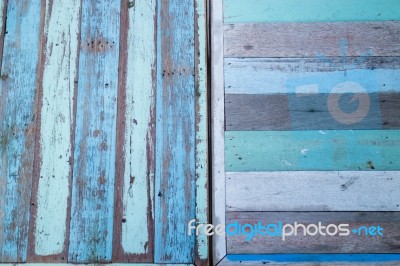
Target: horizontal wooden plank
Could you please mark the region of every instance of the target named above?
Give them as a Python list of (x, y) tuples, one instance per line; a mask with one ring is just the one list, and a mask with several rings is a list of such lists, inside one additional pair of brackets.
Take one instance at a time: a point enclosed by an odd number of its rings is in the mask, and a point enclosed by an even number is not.
[(400, 211), (400, 194), (397, 190), (400, 186), (400, 172), (383, 172), (375, 171), (371, 172), (361, 171), (329, 172), (321, 172), (317, 171), (307, 172), (291, 171), (293, 172), (226, 172), (226, 189), (227, 193), (226, 204), (227, 211), (346, 211)]
[(400, 170), (400, 150), (396, 147), (400, 146), (400, 130), (339, 130), (325, 131), (225, 131), (225, 158), (226, 172), (243, 171), (316, 171), (373, 170), (377, 171), (394, 170)]
[[(341, 94), (337, 93), (325, 94), (308, 93), (306, 94), (299, 94), (227, 94), (225, 97), (225, 112), (226, 130), (315, 130), (348, 129), (397, 129), (400, 125), (400, 116), (396, 115), (400, 107), (400, 93), (380, 94), (373, 93), (369, 94), (365, 93), (345, 93)], [(353, 85), (350, 83), (341, 83), (344, 85)]]
[[(259, 222), (264, 226), (272, 225), (268, 230), (271, 234), (276, 233), (275, 237), (268, 234), (263, 236), (258, 234), (250, 240), (246, 240), (247, 236), (243, 235), (227, 236), (227, 249), (229, 254), (257, 254), (280, 253), (383, 253), (400, 253), (400, 212), (227, 212), (227, 225), (236, 223), (240, 225), (248, 224), (257, 226)], [(294, 226), (296, 222), (306, 226), (315, 225), (328, 226), (332, 224), (336, 226), (336, 230), (332, 225), (328, 230), (323, 228), (317, 229), (322, 233), (312, 234), (317, 231), (314, 226), (307, 231), (311, 234), (304, 235), (305, 230), (300, 226), (297, 231), (297, 235), (294, 235), (295, 230), (293, 227), (293, 235), (290, 235), (291, 228), (281, 228), (287, 224)], [(282, 232), (286, 232), (287, 234), (283, 241)], [(368, 230), (375, 225), (375, 232)], [(340, 224), (347, 225), (337, 229)], [(248, 230), (248, 235), (252, 231)], [(344, 229), (348, 229), (347, 233)], [(342, 233), (346, 235), (338, 235)]]
[(225, 58), (224, 65), (225, 93), (230, 94), (266, 94), (308, 92), (321, 93), (330, 93), (337, 84), (344, 82), (358, 82), (368, 93), (381, 92), (400, 92), (400, 57), (372, 57), (368, 56), (356, 57), (321, 57), (315, 58)]
[(347, 265), (356, 266), (381, 266), (395, 266), (399, 265), (400, 259), (400, 255), (396, 254), (256, 254), (232, 254), (226, 256), (217, 266), (240, 265), (250, 266), (257, 265), (278, 265), (282, 266), (286, 265), (309, 266), (343, 266)]
[(376, 56), (400, 56), (400, 22), (389, 21), (387, 22), (343, 22), (321, 23), (248, 23), (226, 24), (224, 27), (224, 55), (227, 57), (313, 57), (322, 55), (327, 56), (341, 56), (344, 52), (346, 56), (359, 56), (365, 54)]
[[(249, 0), (245, 1), (239, 0), (224, 0), (224, 19), (225, 23), (251, 22), (255, 22), (259, 23), (264, 22), (316, 22), (339, 21), (373, 21), (396, 20), (400, 20), (400, 3), (396, 0), (354, 0), (350, 1), (344, 0), (337, 0), (333, 1), (327, 0), (302, 0), (301, 5), (295, 0)], [(292, 8), (295, 4), (296, 8)]]

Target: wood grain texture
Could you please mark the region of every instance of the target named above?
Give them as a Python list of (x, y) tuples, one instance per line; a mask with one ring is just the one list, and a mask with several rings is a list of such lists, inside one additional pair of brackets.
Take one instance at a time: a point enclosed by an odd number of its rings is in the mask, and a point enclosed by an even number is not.
[(297, 23), (247, 23), (226, 24), (224, 27), (224, 57), (313, 57), (321, 55), (328, 56), (340, 56), (342, 51), (346, 49), (346, 56), (359, 56), (366, 53), (373, 56), (400, 56), (400, 22), (390, 21), (385, 22), (351, 22)]
[(226, 172), (253, 171), (335, 171), (357, 171), (361, 170), (374, 171), (391, 171), (400, 169), (399, 151), (397, 147), (400, 143), (400, 130), (339, 130), (325, 131), (318, 131), (225, 131), (225, 150)]
[(195, 202), (195, 108), (195, 75), (194, 14), (194, 0), (158, 0), (157, 69), (156, 111), (157, 115), (156, 134), (156, 174), (155, 191), (156, 195), (155, 206), (155, 250), (154, 263), (194, 263), (195, 236), (189, 236), (187, 230), (187, 223), (196, 217)]
[(2, 61), (1, 59), (3, 54), (4, 36), (6, 24), (7, 6), (8, 0), (0, 0), (0, 70)]
[[(223, 1), (210, 1), (210, 11), (211, 31), (210, 35), (211, 43), (211, 58), (209, 68), (211, 71), (211, 86), (210, 90), (211, 102), (211, 145), (212, 149), (211, 156), (211, 172), (212, 220), (213, 224), (225, 224), (225, 177), (224, 138), (224, 84), (223, 31)], [(212, 239), (212, 259), (214, 266), (226, 256), (226, 240), (225, 236), (214, 235)]]
[(25, 262), (27, 255), (27, 245), (30, 214), (29, 210), (30, 206), (34, 154), (35, 134), (35, 106), (37, 94), (37, 86), (36, 79), (39, 61), (41, 6), (41, 1), (33, 0), (29, 1), (9, 1), (7, 8), (7, 22), (4, 39), (4, 50), (2, 59), (0, 99), (0, 152), (1, 156), (0, 171), (0, 262)]
[(229, 94), (225, 95), (226, 130), (322, 130), (345, 129), (398, 129), (400, 125), (400, 118), (396, 113), (400, 106), (400, 94), (396, 93), (384, 93), (380, 94), (372, 93), (345, 93), (341, 94), (333, 93), (329, 94), (315, 93), (301, 93), (299, 94)]
[(149, 262), (153, 261), (154, 239), (154, 200), (155, 142), (155, 32), (156, 1), (136, 1), (134, 6), (130, 7), (128, 1), (122, 1), (121, 28), (120, 79), (118, 124), (117, 155), (117, 176), (115, 190), (115, 198), (116, 202), (114, 228), (113, 262)]
[(311, 266), (342, 266), (346, 265), (359, 266), (375, 266), (379, 265), (381, 266), (385, 265), (392, 266), (398, 265), (400, 258), (399, 254), (259, 254), (261, 255), (246, 254), (236, 255), (232, 254), (225, 257), (223, 261), (219, 265), (223, 266), (230, 265), (244, 265), (248, 266), (257, 265), (281, 265), (279, 266), (288, 265)]
[[(208, 90), (208, 68), (207, 61), (208, 57), (207, 44), (207, 29), (208, 25), (207, 20), (207, 1), (203, 0), (195, 0), (195, 56), (195, 82), (195, 92), (196, 138), (195, 157), (196, 155), (196, 196), (195, 200), (196, 204), (196, 219), (198, 223), (208, 223), (209, 219), (208, 182), (209, 171), (208, 146), (209, 142), (208, 135), (208, 101), (209, 97)], [(203, 234), (196, 237), (195, 250), (195, 265), (208, 265), (209, 241), (207, 236)]]
[(120, 1), (112, 0), (105, 2), (96, 2), (86, 0), (82, 2), (81, 33), (81, 43), (79, 63), (79, 72), (75, 136), (72, 198), (71, 209), (70, 238), (68, 261), (76, 263), (91, 262), (106, 262), (111, 261), (112, 253), (114, 202), (114, 189), (116, 145), (116, 118), (117, 112), (118, 68), (120, 17)]
[(72, 172), (72, 143), (74, 116), (74, 103), (75, 83), (77, 77), (80, 1), (63, 2), (59, 0), (46, 1), (45, 11), (44, 32), (43, 67), (39, 91), (41, 95), (40, 109), (38, 117), (40, 121), (40, 127), (37, 146), (37, 154), (32, 193), (32, 197), (30, 237), (29, 261), (41, 261), (45, 262), (66, 261), (68, 249), (68, 237), (67, 230), (70, 218), (69, 211), (70, 187)]
[[(314, 236), (304, 236), (303, 229), (299, 227), (297, 236), (289, 236), (283, 241), (281, 236), (272, 237), (268, 236), (256, 236), (249, 242), (245, 240), (246, 236), (227, 236), (227, 248), (229, 253), (234, 254), (247, 254), (290, 253), (322, 253), (326, 254), (333, 253), (400, 253), (400, 212), (245, 212), (233, 213), (227, 212), (227, 224), (237, 222), (242, 225), (247, 224), (258, 224), (259, 221), (262, 225), (271, 224), (289, 224), (294, 225), (295, 222), (306, 225), (321, 223), (324, 227), (330, 224), (347, 224), (350, 231), (348, 236), (339, 236), (337, 232), (334, 236), (322, 236), (318, 234)], [(358, 229), (362, 226), (368, 227), (375, 226), (380, 226), (383, 230), (383, 236), (379, 235), (365, 235), (365, 229), (360, 235), (350, 232), (354, 229)]]
[(226, 173), (226, 188), (227, 194), (226, 205), (227, 211), (351, 211), (400, 211), (398, 187), (400, 186), (400, 172), (367, 172), (363, 171), (327, 172), (304, 172), (294, 171), (292, 172), (232, 172)]
[(334, 57), (330, 58), (322, 56), (315, 58), (225, 58), (224, 63), (225, 91), (228, 94), (266, 94), (310, 92), (319, 93), (330, 93), (337, 84), (344, 82), (357, 82), (369, 93), (392, 92), (400, 92), (400, 57), (372, 57), (370, 56), (348, 57), (344, 54), (339, 57)]
[(332, 1), (326, 0), (302, 0), (300, 5), (296, 0), (249, 0), (245, 2), (238, 0), (224, 0), (224, 22), (229, 23), (252, 22), (256, 23), (271, 22), (323, 22), (346, 21), (373, 21), (396, 20), (400, 20), (400, 3), (395, 0), (387, 0), (383, 1), (377, 0), (355, 0), (351, 1), (341, 0)]

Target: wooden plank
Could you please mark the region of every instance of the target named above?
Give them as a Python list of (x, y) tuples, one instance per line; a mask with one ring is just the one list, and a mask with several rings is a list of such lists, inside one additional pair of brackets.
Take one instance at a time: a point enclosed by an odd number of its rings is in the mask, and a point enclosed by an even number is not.
[(0, 257), (0, 262), (26, 262), (27, 248), (30, 213), (29, 211), (31, 204), (30, 200), (33, 171), (35, 136), (35, 107), (37, 99), (36, 79), (39, 62), (41, 7), (41, 1), (33, 0), (29, 1), (9, 1), (7, 8), (7, 25), (5, 29), (4, 46), (2, 61), (0, 97), (0, 153), (2, 157), (0, 165)]
[[(211, 44), (211, 56), (209, 68), (211, 71), (211, 86), (210, 90), (211, 102), (211, 145), (212, 149), (211, 154), (211, 174), (213, 178), (211, 180), (212, 216), (212, 222), (215, 224), (225, 224), (225, 181), (224, 134), (224, 78), (223, 37), (223, 1), (210, 1), (210, 24), (211, 30), (210, 34)], [(214, 235), (212, 239), (212, 260), (215, 265), (225, 257), (226, 253), (226, 238), (223, 236)]]
[(367, 265), (374, 266), (382, 265), (394, 266), (398, 265), (400, 258), (398, 254), (262, 254), (258, 255), (246, 254), (233, 254), (225, 257), (223, 261), (218, 266), (235, 265), (244, 265), (248, 266), (259, 265), (281, 265), (279, 266), (288, 265), (311, 266), (342, 266), (346, 265), (359, 266), (363, 266)]
[[(195, 149), (196, 155), (196, 194), (195, 198), (196, 206), (196, 221), (199, 223), (208, 223), (208, 204), (208, 176), (209, 172), (208, 165), (208, 121), (208, 93), (207, 78), (208, 74), (207, 65), (208, 54), (207, 47), (207, 28), (208, 26), (206, 17), (207, 15), (207, 0), (195, 0), (195, 56), (195, 82), (195, 92), (196, 136), (196, 145)], [(204, 234), (196, 236), (195, 251), (195, 265), (208, 265), (208, 254), (209, 244), (208, 237)]]
[[(240, 225), (248, 224), (257, 226), (259, 221), (263, 225), (273, 224), (269, 232), (278, 231), (277, 236), (271, 236), (267, 235), (263, 236), (258, 235), (253, 237), (251, 241), (246, 241), (246, 236), (227, 236), (228, 250), (229, 254), (257, 254), (280, 253), (321, 253), (325, 254), (334, 253), (400, 253), (399, 237), (400, 235), (400, 212), (235, 212), (233, 213), (227, 212), (227, 224), (233, 224), (237, 222)], [(341, 230), (336, 230), (332, 225), (329, 230), (331, 236), (326, 233), (327, 228), (317, 229), (326, 235), (324, 236), (319, 233), (312, 236), (310, 234), (304, 235), (304, 229), (299, 225), (297, 235), (287, 235), (284, 240), (281, 232), (286, 232), (289, 234), (291, 228), (281, 229), (287, 224), (294, 226), (296, 222), (307, 227), (311, 224), (315, 225), (328, 226), (332, 224), (337, 227), (342, 224), (348, 226), (343, 226)], [(376, 227), (375, 235), (369, 233), (365, 228), (369, 229), (372, 225)], [(314, 233), (315, 226), (310, 227), (309, 232)], [(339, 233), (343, 233), (347, 235), (340, 236)], [(348, 229), (347, 233), (344, 229)]]
[(346, 211), (400, 211), (398, 187), (400, 186), (400, 177), (399, 172), (368, 172), (364, 171), (326, 172), (304, 172), (294, 171), (292, 172), (235, 172), (226, 173), (226, 184), (227, 196), (226, 203), (228, 211)]
[(194, 254), (195, 236), (188, 236), (187, 222), (195, 218), (195, 94), (195, 87), (194, 13), (194, 1), (168, 0), (158, 0), (157, 69), (157, 78), (156, 111), (157, 115), (156, 134), (156, 170), (155, 191), (156, 195), (155, 206), (155, 254), (154, 259), (155, 263), (194, 263)]
[[(225, 23), (253, 22), (255, 23), (270, 22), (309, 22), (360, 21), (373, 21), (396, 20), (400, 20), (400, 3), (395, 0), (387, 0), (383, 1), (377, 0), (354, 0), (350, 1), (342, 0), (331, 1), (327, 0), (303, 0), (299, 6), (296, 0), (249, 0), (245, 2), (238, 0), (224, 0), (224, 18)], [(296, 8), (292, 8), (295, 4)]]
[(8, 0), (0, 0), (0, 70), (2, 61), (1, 59), (3, 54), (4, 38), (5, 34), (6, 24), (7, 6)]
[(81, 43), (79, 63), (79, 72), (74, 153), (73, 181), (71, 211), (70, 234), (69, 254), (68, 261), (76, 263), (92, 262), (104, 262), (111, 261), (112, 253), (114, 202), (114, 191), (116, 144), (116, 117), (117, 113), (118, 67), (120, 19), (120, 1), (96, 2), (85, 0), (82, 2), (81, 29)]
[(120, 80), (118, 124), (117, 153), (117, 176), (115, 190), (115, 197), (116, 201), (114, 227), (113, 262), (149, 262), (153, 261), (154, 239), (154, 183), (155, 161), (155, 71), (155, 29), (156, 1), (136, 1), (134, 6), (129, 6), (127, 2), (123, 2), (121, 18), (121, 41), (122, 47), (120, 57)]
[[(320, 93), (280, 94), (229, 94), (225, 96), (226, 130), (321, 130), (344, 129), (398, 129), (400, 125), (400, 117), (394, 114), (400, 108), (400, 93), (383, 93), (379, 94), (373, 93), (366, 93), (361, 90), (360, 93), (338, 93), (324, 94)], [(355, 88), (362, 88), (356, 83), (342, 83), (342, 85), (349, 85)]]
[(68, 249), (68, 235), (67, 230), (70, 218), (69, 211), (70, 187), (72, 171), (71, 167), (73, 126), (74, 118), (74, 104), (75, 82), (77, 78), (78, 48), (80, 1), (76, 0), (68, 2), (64, 2), (60, 0), (46, 1), (45, 11), (44, 34), (43, 67), (40, 86), (41, 99), (38, 117), (40, 122), (39, 137), (39, 142), (36, 147), (35, 176), (41, 177), (34, 180), (32, 195), (30, 238), (28, 260), (47, 262), (66, 261)]
[(247, 171), (331, 171), (350, 171), (355, 170), (380, 171), (399, 170), (400, 166), (398, 145), (400, 144), (400, 130), (339, 130), (325, 131), (225, 131), (225, 149), (226, 171), (230, 172)]
[(226, 24), (224, 28), (224, 55), (227, 57), (313, 57), (321, 55), (328, 56), (340, 56), (344, 50), (347, 56), (359, 56), (366, 53), (372, 56), (400, 56), (400, 22), (390, 21), (386, 22), (350, 22), (298, 23), (248, 23)]
[(368, 93), (387, 92), (400, 92), (400, 57), (372, 57), (368, 56), (352, 57), (348, 57), (344, 56), (330, 58), (321, 56), (316, 58), (226, 58), (224, 64), (225, 86), (225, 92), (228, 94), (267, 94), (308, 92), (319, 93), (330, 93), (337, 84), (344, 82), (358, 82)]

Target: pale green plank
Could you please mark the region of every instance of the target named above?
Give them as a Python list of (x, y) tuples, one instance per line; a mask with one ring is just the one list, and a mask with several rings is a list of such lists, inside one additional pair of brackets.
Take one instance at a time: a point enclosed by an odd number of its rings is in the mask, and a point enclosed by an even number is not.
[(242, 171), (296, 171), (333, 170), (337, 171), (352, 170), (373, 170), (377, 171), (394, 170), (400, 170), (400, 130), (361, 130), (357, 131), (349, 130), (334, 130), (330, 131), (231, 131), (225, 132), (225, 155), (227, 172)]
[(224, 23), (252, 22), (300, 22), (329, 21), (333, 22), (338, 21), (373, 21), (396, 20), (400, 20), (400, 1), (396, 0), (302, 0), (300, 4), (298, 0), (224, 0)]

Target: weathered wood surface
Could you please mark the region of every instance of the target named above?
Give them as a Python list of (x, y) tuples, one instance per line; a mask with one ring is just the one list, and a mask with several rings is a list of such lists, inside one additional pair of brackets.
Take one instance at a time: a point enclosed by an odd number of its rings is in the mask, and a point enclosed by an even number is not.
[(400, 172), (370, 172), (360, 171), (352, 172), (348, 171), (340, 172), (301, 172), (297, 171), (287, 172), (232, 172), (226, 173), (226, 189), (227, 193), (226, 204), (227, 211), (378, 211), (400, 211), (400, 194), (397, 190), (400, 186)]
[(256, 23), (271, 22), (318, 22), (351, 21), (375, 21), (396, 20), (400, 20), (400, 3), (396, 0), (351, 0), (353, 1), (341, 0), (332, 1), (326, 0), (303, 0), (300, 2), (293, 0), (250, 0), (246, 1), (238, 0), (224, 0), (224, 22), (229, 23), (252, 22)]
[(67, 2), (59, 0), (46, 1), (44, 27), (44, 37), (42, 54), (43, 68), (39, 74), (40, 82), (39, 93), (40, 101), (38, 113), (39, 142), (36, 147), (36, 164), (33, 182), (32, 197), (29, 260), (34, 261), (59, 261), (64, 263), (67, 259), (69, 234), (68, 233), (70, 214), (69, 206), (72, 171), (71, 165), (72, 159), (72, 147), (74, 116), (74, 100), (77, 76), (80, 1), (73, 1)]
[(194, 19), (194, 3), (190, 1), (172, 0), (173, 1), (158, 0), (157, 64), (156, 131), (156, 171), (155, 194), (155, 249), (154, 262), (159, 263), (191, 263), (194, 259), (194, 251), (195, 239), (193, 235), (189, 237), (186, 224), (196, 217), (195, 202), (195, 125), (196, 121), (195, 112), (195, 68)]
[(400, 22), (396, 21), (387, 21), (385, 22), (356, 22), (292, 23), (288, 22), (282, 23), (246, 23), (226, 24), (224, 27), (224, 57), (313, 57), (322, 55), (327, 56), (339, 56), (345, 51), (347, 56), (358, 56), (366, 54), (373, 56), (400, 56)]
[(217, 265), (219, 266), (238, 265), (252, 266), (255, 265), (278, 265), (282, 266), (287, 265), (312, 266), (343, 266), (347, 265), (356, 266), (397, 266), (400, 258), (399, 254), (262, 254), (258, 255), (248, 254), (236, 255), (232, 254), (225, 257), (223, 261)]
[(37, 86), (36, 79), (39, 62), (41, 7), (41, 1), (35, 0), (28, 1), (8, 1), (5, 31), (1, 73), (0, 104), (0, 152), (1, 156), (0, 171), (0, 262), (26, 262), (30, 213), (32, 180), (33, 174), (36, 117), (35, 115), (37, 95), (36, 90)]
[(118, 100), (119, 109), (118, 113), (117, 164), (117, 170), (115, 191), (116, 201), (114, 225), (113, 260), (121, 262), (149, 262), (153, 261), (154, 241), (154, 185), (155, 163), (155, 70), (156, 48), (155, 41), (156, 23), (155, 19), (156, 11), (156, 0), (149, 1), (136, 1), (134, 8), (129, 8), (128, 1), (123, 1), (121, 20), (121, 29), (120, 82)]
[[(211, 158), (212, 168), (211, 166), (212, 184), (211, 189), (212, 197), (212, 222), (215, 224), (225, 224), (225, 182), (224, 133), (224, 80), (224, 75), (223, 40), (223, 1), (210, 1), (211, 39), (211, 62), (210, 66), (211, 74), (211, 126), (211, 143), (212, 147)], [(225, 236), (214, 235), (212, 239), (212, 257), (215, 265), (226, 256), (226, 240)]]
[[(278, 224), (278, 223), (294, 225), (295, 222), (306, 225), (320, 223), (326, 226), (330, 224), (347, 224), (350, 231), (348, 236), (340, 236), (337, 234), (333, 236), (323, 236), (319, 234), (312, 236), (308, 235), (304, 236), (303, 229), (299, 228), (297, 236), (287, 236), (283, 242), (282, 236), (255, 236), (250, 242), (245, 240), (246, 236), (227, 236), (227, 249), (230, 254), (243, 254), (247, 253), (252, 254), (281, 253), (323, 253), (327, 254), (332, 253), (400, 253), (400, 212), (233, 212), (235, 213), (227, 212), (227, 224), (238, 222), (240, 224), (258, 224), (260, 221), (263, 225), (270, 224)], [(369, 235), (365, 236), (365, 230), (359, 235), (358, 231), (353, 234), (352, 229), (358, 230), (362, 226), (368, 227), (375, 226), (380, 226), (383, 230), (383, 236), (377, 235), (373, 236)]]
[[(333, 93), (329, 94), (315, 93), (281, 94), (229, 94), (225, 95), (226, 130), (321, 130), (344, 129), (398, 129), (400, 125), (400, 116), (396, 115), (400, 106), (400, 94), (396, 93), (365, 93)], [(355, 85), (354, 88), (363, 88), (357, 83), (342, 83), (342, 85)]]
[(254, 171), (349, 171), (355, 170), (384, 171), (400, 170), (400, 149), (396, 148), (400, 145), (400, 130), (339, 130), (325, 131), (318, 131), (225, 131), (225, 156), (227, 172)]
[(112, 252), (114, 201), (115, 160), (116, 154), (116, 135), (118, 76), (119, 37), (120, 21), (120, 1), (114, 0), (101, 3), (85, 0), (82, 2), (81, 19), (81, 45), (80, 50), (76, 116), (73, 175), (69, 254), (68, 261), (77, 263), (90, 262), (109, 262), (112, 258)]
[[(209, 167), (209, 153), (208, 149), (209, 141), (208, 134), (209, 130), (208, 121), (208, 94), (207, 85), (208, 69), (207, 61), (208, 57), (207, 20), (207, 0), (195, 0), (195, 52), (195, 77), (195, 103), (196, 107), (195, 111), (196, 115), (196, 145), (195, 149), (196, 163), (196, 194), (195, 198), (196, 206), (196, 219), (198, 223), (208, 223), (209, 203), (208, 199), (209, 193), (209, 185), (208, 181)], [(204, 234), (196, 236), (195, 253), (195, 265), (208, 265), (209, 242), (208, 237)]]
[(225, 93), (230, 94), (265, 94), (288, 93), (330, 93), (337, 84), (344, 82), (358, 82), (368, 93), (389, 92), (400, 92), (400, 57), (372, 57), (368, 56), (352, 57), (347, 57), (343, 55), (340, 57), (325, 57), (323, 56), (315, 58), (224, 58)]

